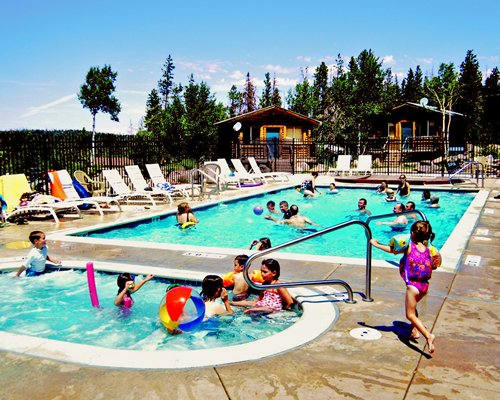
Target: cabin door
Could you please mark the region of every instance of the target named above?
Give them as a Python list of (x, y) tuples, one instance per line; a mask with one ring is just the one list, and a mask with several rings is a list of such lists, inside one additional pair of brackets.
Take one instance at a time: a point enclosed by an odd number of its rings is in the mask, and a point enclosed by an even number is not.
[(280, 129), (278, 128), (267, 128), (266, 131), (266, 139), (268, 151), (268, 159), (278, 159), (279, 157), (279, 145)]

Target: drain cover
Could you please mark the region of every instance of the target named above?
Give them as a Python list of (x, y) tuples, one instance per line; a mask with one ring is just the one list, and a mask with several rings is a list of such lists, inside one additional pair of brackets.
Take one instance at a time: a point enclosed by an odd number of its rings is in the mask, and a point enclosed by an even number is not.
[(351, 336), (357, 339), (364, 340), (377, 340), (381, 338), (382, 337), (381, 333), (377, 330), (370, 328), (357, 328), (353, 329), (349, 332)]
[(481, 261), (481, 256), (473, 255), (468, 255), (465, 260), (464, 264), (470, 266), (479, 266)]
[(197, 257), (208, 258), (221, 259), (226, 257), (226, 255), (218, 254), (205, 253), (197, 252), (186, 252), (182, 254), (185, 256)]

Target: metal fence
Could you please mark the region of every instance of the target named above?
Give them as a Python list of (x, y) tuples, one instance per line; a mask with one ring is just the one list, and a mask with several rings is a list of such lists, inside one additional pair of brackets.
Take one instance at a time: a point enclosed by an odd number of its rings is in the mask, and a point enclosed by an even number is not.
[(169, 144), (160, 139), (145, 139), (137, 136), (127, 135), (97, 134), (92, 145), (91, 133), (78, 131), (64, 132), (26, 131), (15, 131), (11, 132), (0, 132), (0, 175), (25, 173), (34, 191), (48, 191), (47, 171), (65, 169), (72, 175), (77, 170), (81, 170), (92, 176), (102, 180), (102, 171), (106, 169), (117, 169), (125, 178), (124, 166), (138, 164), (146, 177), (145, 163), (158, 163), (167, 179), (174, 183), (188, 182), (190, 177), (186, 171), (199, 167), (199, 160), (187, 159), (179, 160), (165, 157)]
[(256, 141), (250, 144), (234, 143), (232, 147), (232, 157), (244, 159), (248, 157), (253, 157), (273, 170), (297, 173), (313, 170), (324, 173), (335, 167), (339, 155), (352, 155), (352, 168), (356, 167), (358, 155), (366, 154), (372, 156), (372, 165), (374, 173), (389, 175), (395, 175), (403, 173), (411, 175), (447, 175), (450, 169), (468, 160), (480, 159), (485, 166), (488, 175), (497, 174), (500, 155), (500, 144), (481, 147), (469, 145), (458, 146), (447, 142), (435, 137), (422, 137), (420, 138), (407, 138), (403, 140), (383, 138), (369, 138), (362, 141), (339, 141), (333, 142), (313, 140), (315, 141), (283, 140)]
[[(47, 186), (46, 172), (50, 170), (67, 169), (71, 176), (75, 170), (82, 170), (94, 177), (102, 179), (101, 172), (105, 169), (117, 169), (125, 176), (124, 169), (125, 165), (139, 165), (147, 178), (145, 163), (159, 163), (165, 176), (171, 182), (188, 182), (190, 178), (189, 171), (200, 166), (204, 160), (188, 159), (178, 159), (166, 156), (171, 148), (168, 142), (160, 138), (146, 139), (141, 137), (130, 135), (96, 134), (93, 153), (91, 133), (84, 131), (13, 131), (0, 133), (0, 175), (22, 173), (26, 174), (34, 188), (40, 189)], [(323, 174), (335, 166), (339, 154), (352, 154), (354, 168), (358, 156), (362, 154), (372, 154), (374, 174), (396, 175), (401, 173), (410, 174), (435, 174), (446, 175), (451, 164), (455, 166), (466, 160), (479, 158), (486, 167), (487, 175), (497, 174), (500, 155), (500, 145), (496, 144), (481, 147), (469, 145), (457, 146), (432, 137), (400, 139), (374, 138), (352, 141), (340, 140), (333, 142), (322, 141), (276, 140), (245, 144), (238, 142), (232, 144), (231, 154), (214, 155), (213, 159), (220, 157), (245, 159), (250, 156), (254, 157), (261, 163), (267, 164), (272, 170), (296, 173), (307, 172), (314, 169)]]

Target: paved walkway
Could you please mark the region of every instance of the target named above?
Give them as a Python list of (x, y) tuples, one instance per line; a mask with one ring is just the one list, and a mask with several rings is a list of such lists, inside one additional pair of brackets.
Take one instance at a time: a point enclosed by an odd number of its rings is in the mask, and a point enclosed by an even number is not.
[[(388, 268), (375, 268), (372, 275), (372, 295), (375, 301), (370, 303), (358, 300), (354, 305), (337, 303), (341, 315), (335, 325), (321, 337), (299, 349), (256, 362), (249, 362), (226, 366), (187, 370), (165, 371), (161, 370), (145, 371), (96, 368), (63, 363), (6, 352), (0, 354), (0, 399), (145, 399), (413, 399), (497, 399), (500, 391), (499, 350), (499, 274), (500, 200), (493, 198), (500, 193), (499, 180), (488, 180), (487, 185), (492, 190), (472, 236), (466, 247), (457, 272), (451, 273), (436, 271), (433, 275), (430, 293), (419, 306), (421, 318), (436, 336), (436, 351), (432, 357), (427, 353), (422, 338), (416, 343), (409, 342), (403, 337), (406, 329), (403, 300), (404, 288), (396, 271)], [(290, 279), (326, 277), (348, 280), (355, 291), (364, 291), (364, 268), (350, 265), (290, 261), (283, 264)], [(101, 259), (145, 264), (163, 262), (165, 254), (159, 250), (140, 254), (136, 251), (107, 246), (95, 248), (60, 242), (51, 244), (51, 253), (80, 259), (91, 252)], [(0, 230), (0, 245), (25, 240), (29, 231), (38, 228), (49, 232), (57, 228), (52, 222), (36, 222), (26, 226), (11, 226)], [(183, 257), (183, 268), (227, 272), (227, 266), (216, 262)], [(358, 340), (350, 336), (350, 330), (364, 326), (374, 327), (382, 333), (381, 339), (373, 341)], [(57, 229), (73, 228), (101, 221), (98, 216), (86, 216), (83, 220), (63, 221)], [(24, 256), (27, 250), (9, 249), (0, 247), (1, 257)], [(111, 215), (106, 220), (124, 218), (119, 215)], [(481, 256), (479, 263), (470, 262), (476, 259), (467, 256)]]

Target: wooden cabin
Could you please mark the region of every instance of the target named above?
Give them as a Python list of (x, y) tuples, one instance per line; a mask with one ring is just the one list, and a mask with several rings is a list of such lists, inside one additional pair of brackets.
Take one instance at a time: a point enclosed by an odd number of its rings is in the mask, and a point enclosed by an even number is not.
[(312, 129), (320, 125), (320, 121), (308, 117), (276, 106), (271, 106), (217, 122), (219, 141), (219, 154), (226, 158), (245, 158), (251, 156), (262, 161), (275, 160), (290, 161), (293, 156), (292, 145), (294, 139), (304, 144), (295, 149), (297, 158), (306, 159), (311, 156), (311, 146), (306, 145), (312, 142)]
[[(440, 110), (426, 104), (408, 102), (393, 108), (388, 119), (381, 121), (377, 124), (377, 131), (372, 135), (371, 139), (379, 139), (379, 143), (389, 147), (378, 150), (389, 154), (395, 161), (404, 159), (408, 162), (410, 159), (419, 160), (432, 159), (443, 154), (443, 146), (449, 146), (449, 150), (464, 148), (463, 114), (451, 111), (446, 111), (446, 121), (451, 118), (448, 141), (443, 137), (442, 120), (442, 114)], [(401, 156), (406, 153), (406, 157)]]

